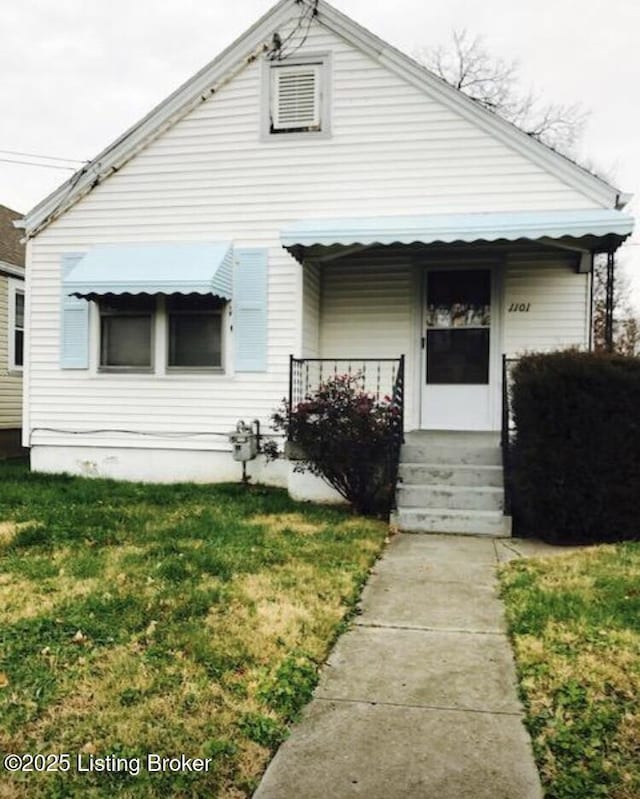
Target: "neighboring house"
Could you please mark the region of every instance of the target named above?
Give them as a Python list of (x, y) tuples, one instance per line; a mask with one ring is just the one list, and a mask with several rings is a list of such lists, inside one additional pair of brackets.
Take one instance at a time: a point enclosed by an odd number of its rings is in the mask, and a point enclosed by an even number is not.
[[(592, 253), (616, 249), (632, 229), (632, 218), (621, 211), (629, 197), (467, 98), (324, 2), (282, 0), (237, 41), (24, 217), (29, 246), (30, 331), (26, 375), (25, 436), (34, 469), (156, 480), (236, 480), (240, 469), (231, 457), (227, 434), (239, 419), (261, 421), (264, 430), (274, 409), (290, 389), (294, 399), (332, 371), (367, 370), (367, 387), (389, 394), (403, 354), (406, 430), (499, 431), (501, 422), (502, 355), (570, 346), (589, 347)], [(260, 460), (250, 466), (254, 476), (267, 482), (293, 485), (287, 464), (264, 467)], [(295, 487), (297, 495), (313, 496), (311, 481)]]
[(21, 454), (22, 396), (22, 380), (24, 339), (25, 267), (25, 248), (21, 241), (23, 234), (12, 223), (23, 215), (0, 204), (0, 457)]

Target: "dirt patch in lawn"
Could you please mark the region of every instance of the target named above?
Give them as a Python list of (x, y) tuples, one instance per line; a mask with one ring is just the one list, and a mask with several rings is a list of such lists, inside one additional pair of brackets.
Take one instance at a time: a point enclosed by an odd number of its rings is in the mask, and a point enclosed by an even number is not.
[(34, 520), (22, 522), (10, 521), (0, 521), (0, 544), (5, 544), (10, 543), (14, 536), (21, 531), (42, 526), (38, 521)]
[[(301, 563), (293, 568), (275, 569), (270, 573), (253, 574), (244, 576), (238, 580), (236, 599), (229, 607), (218, 608), (208, 618), (208, 624), (220, 631), (226, 629), (229, 636), (237, 634), (239, 622), (248, 633), (245, 643), (248, 655), (255, 660), (264, 661), (280, 655), (284, 649), (304, 648), (312, 657), (321, 657), (324, 651), (326, 631), (336, 624), (345, 612), (340, 590), (336, 591), (335, 581), (324, 580), (316, 574), (312, 579), (313, 569)], [(348, 577), (341, 587), (346, 590)]]
[(262, 526), (270, 532), (275, 533), (295, 532), (300, 535), (313, 535), (319, 533), (324, 529), (325, 525), (321, 523), (309, 521), (300, 513), (285, 513), (287, 514), (261, 515), (254, 515), (248, 519), (249, 523)]

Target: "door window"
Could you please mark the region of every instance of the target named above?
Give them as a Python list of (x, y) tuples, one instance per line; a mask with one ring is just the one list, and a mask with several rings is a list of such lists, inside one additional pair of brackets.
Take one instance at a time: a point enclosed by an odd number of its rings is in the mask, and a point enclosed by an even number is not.
[(426, 345), (426, 384), (448, 384), (487, 385), (489, 381), (490, 330), (491, 318), (491, 272), (487, 270), (451, 270), (429, 272), (427, 279)]

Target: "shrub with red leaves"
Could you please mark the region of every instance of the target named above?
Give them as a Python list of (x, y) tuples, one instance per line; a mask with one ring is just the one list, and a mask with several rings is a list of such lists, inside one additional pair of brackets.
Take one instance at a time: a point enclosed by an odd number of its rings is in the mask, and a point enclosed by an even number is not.
[(400, 443), (400, 409), (389, 396), (380, 401), (361, 388), (362, 379), (359, 374), (335, 376), (321, 384), (315, 393), (308, 395), (290, 411), (287, 401), (272, 417), (274, 428), (282, 431), (299, 447), (302, 459), (294, 467), (299, 471), (307, 471), (322, 478), (350, 503), (355, 511), (365, 515), (387, 517), (393, 504), (397, 471), (398, 448)]

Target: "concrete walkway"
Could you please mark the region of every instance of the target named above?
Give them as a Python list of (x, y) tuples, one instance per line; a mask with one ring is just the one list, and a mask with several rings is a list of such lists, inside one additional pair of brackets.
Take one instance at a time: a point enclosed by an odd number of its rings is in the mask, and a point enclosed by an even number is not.
[(288, 740), (281, 747), (254, 795), (255, 799), (480, 799), (541, 799), (542, 793), (518, 699), (514, 667), (495, 576), (496, 562), (525, 554), (519, 542), (453, 536), (399, 535), (393, 539), (368, 582), (354, 626), (338, 642), (323, 672), (314, 698)]

